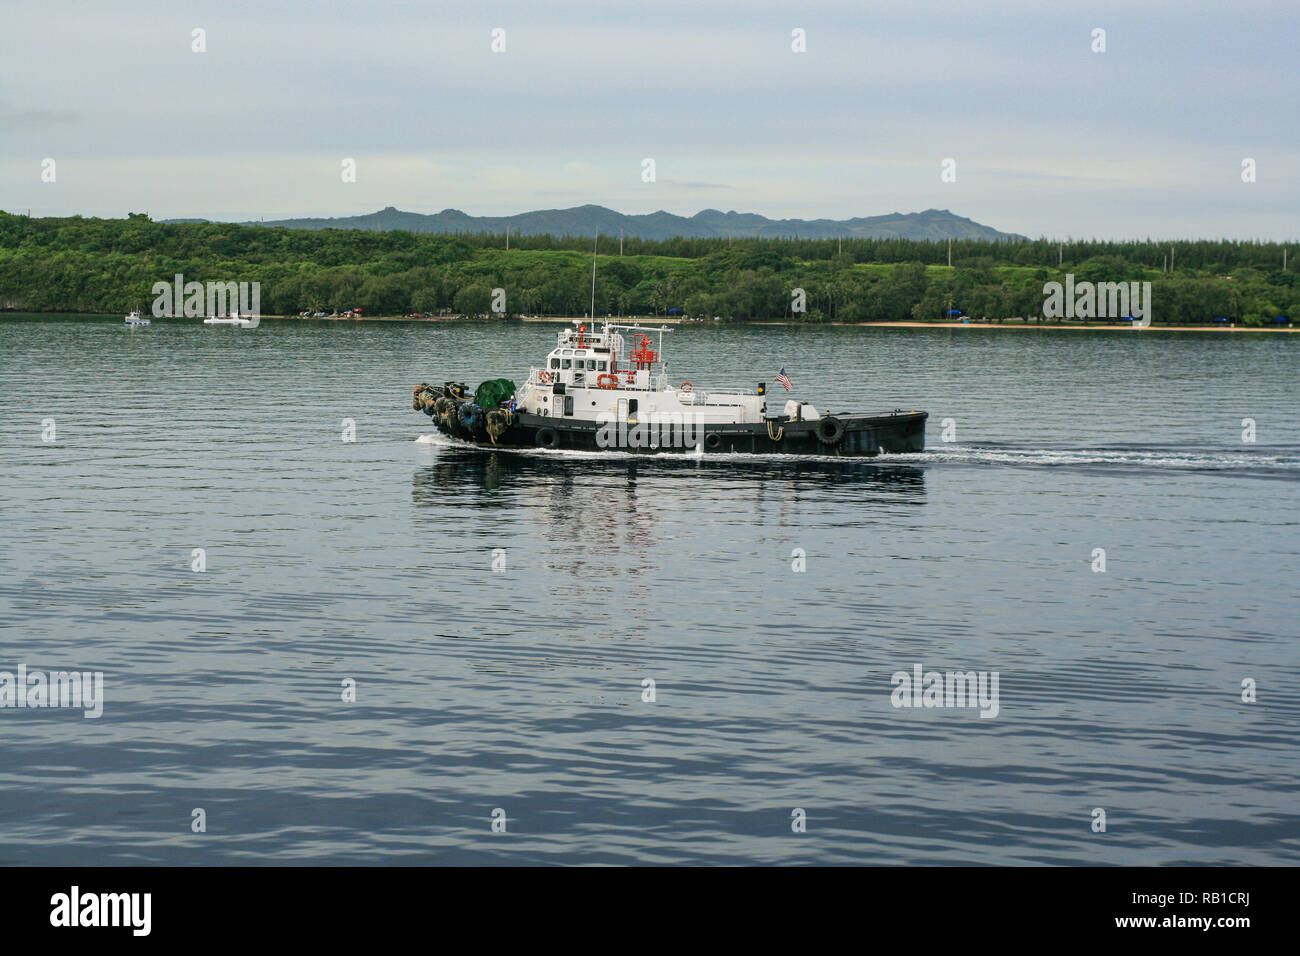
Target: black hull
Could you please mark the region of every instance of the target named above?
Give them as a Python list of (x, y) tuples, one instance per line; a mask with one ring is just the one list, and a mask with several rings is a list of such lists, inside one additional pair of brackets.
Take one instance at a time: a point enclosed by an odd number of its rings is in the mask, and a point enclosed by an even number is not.
[(700, 445), (704, 454), (802, 455), (863, 457), (924, 451), (926, 412), (897, 412), (885, 415), (834, 415), (829, 425), (827, 419), (748, 424), (705, 425), (700, 434), (630, 424), (618, 427), (525, 414), (516, 415), (511, 425), (494, 440), (485, 434), (474, 434), (455, 422), (450, 427), (435, 418), (434, 423), (443, 434), (487, 448), (547, 449), (644, 454), (697, 454)]

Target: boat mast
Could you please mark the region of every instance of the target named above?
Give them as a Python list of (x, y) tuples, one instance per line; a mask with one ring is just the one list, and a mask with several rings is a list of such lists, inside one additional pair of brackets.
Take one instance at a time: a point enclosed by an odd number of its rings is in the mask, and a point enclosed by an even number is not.
[(591, 302), (590, 321), (594, 324), (594, 298), (596, 275), (596, 263), (598, 236), (598, 231), (593, 241), (593, 262), (592, 273), (591, 296)]

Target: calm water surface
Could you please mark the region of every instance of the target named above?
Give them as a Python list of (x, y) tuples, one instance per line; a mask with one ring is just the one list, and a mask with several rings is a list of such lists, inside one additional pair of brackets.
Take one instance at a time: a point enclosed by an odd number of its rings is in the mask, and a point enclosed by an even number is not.
[[(163, 320), (133, 332), (115, 318), (0, 318), (0, 669), (103, 670), (106, 702), (98, 721), (73, 710), (0, 710), (0, 863), (980, 863), (1035, 864), (1295, 863), (1300, 857), (1297, 555), (1300, 550), (1300, 337), (1277, 335), (957, 329), (681, 329), (665, 337), (673, 376), (703, 387), (771, 382), (784, 364), (802, 397), (831, 410), (929, 409), (928, 453), (866, 462), (728, 457), (677, 460), (469, 450), (439, 439), (409, 404), (413, 384), (523, 375), (553, 344), (556, 326), (266, 322), (256, 331)], [(1001, 710), (893, 708), (891, 674), (913, 668), (998, 671)], [(790, 831), (794, 807), (807, 811), (807, 833)], [(1091, 832), (1093, 808), (1106, 809), (1107, 832)], [(493, 809), (506, 811), (507, 833), (490, 832)], [(193, 809), (205, 809), (207, 833), (191, 832)], [(1258, 702), (1241, 702), (1244, 679), (1257, 682)], [(1257, 442), (1242, 442), (1243, 418), (1256, 421)], [(194, 548), (206, 551), (206, 572), (190, 569)], [(1106, 549), (1106, 573), (1092, 571), (1095, 548)], [(347, 679), (356, 680), (356, 703), (340, 700)]]

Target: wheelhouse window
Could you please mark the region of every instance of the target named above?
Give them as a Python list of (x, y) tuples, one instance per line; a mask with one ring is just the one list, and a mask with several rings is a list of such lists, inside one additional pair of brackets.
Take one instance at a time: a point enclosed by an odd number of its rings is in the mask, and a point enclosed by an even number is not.
[(572, 360), (568, 358), (564, 358), (562, 361), (562, 368), (566, 370), (570, 369), (572, 365)]
[(550, 360), (550, 369), (559, 369), (560, 365), (560, 359), (553, 357)]
[(598, 362), (598, 370), (603, 372), (607, 370), (607, 361), (602, 360)]

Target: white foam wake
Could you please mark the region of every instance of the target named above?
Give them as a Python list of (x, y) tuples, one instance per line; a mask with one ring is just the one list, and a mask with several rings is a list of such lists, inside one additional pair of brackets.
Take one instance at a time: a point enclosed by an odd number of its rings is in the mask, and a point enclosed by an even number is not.
[[(1195, 470), (1300, 472), (1300, 457), (1260, 453), (1195, 451), (1187, 452), (1171, 449), (1028, 449), (941, 445), (919, 453), (885, 454), (870, 458), (814, 455), (723, 453), (708, 453), (702, 457), (710, 461), (729, 461), (780, 460), (919, 465), (962, 464), (1049, 467), (1053, 466), (1161, 468)], [(607, 459), (611, 457), (648, 457), (642, 454), (618, 450), (600, 451), (529, 448), (501, 448), (503, 452), (557, 458), (584, 459)], [(438, 447), (491, 450), (441, 433), (433, 433), (416, 437), (415, 443)], [(693, 457), (688, 454), (667, 456), (676, 459)]]
[(1140, 450), (1136, 449), (1039, 449), (989, 448), (941, 445), (921, 453), (884, 456), (890, 462), (923, 464), (960, 463), (1025, 466), (1120, 466), (1201, 470), (1270, 469), (1300, 471), (1300, 457), (1236, 452), (1183, 451), (1173, 449)]

